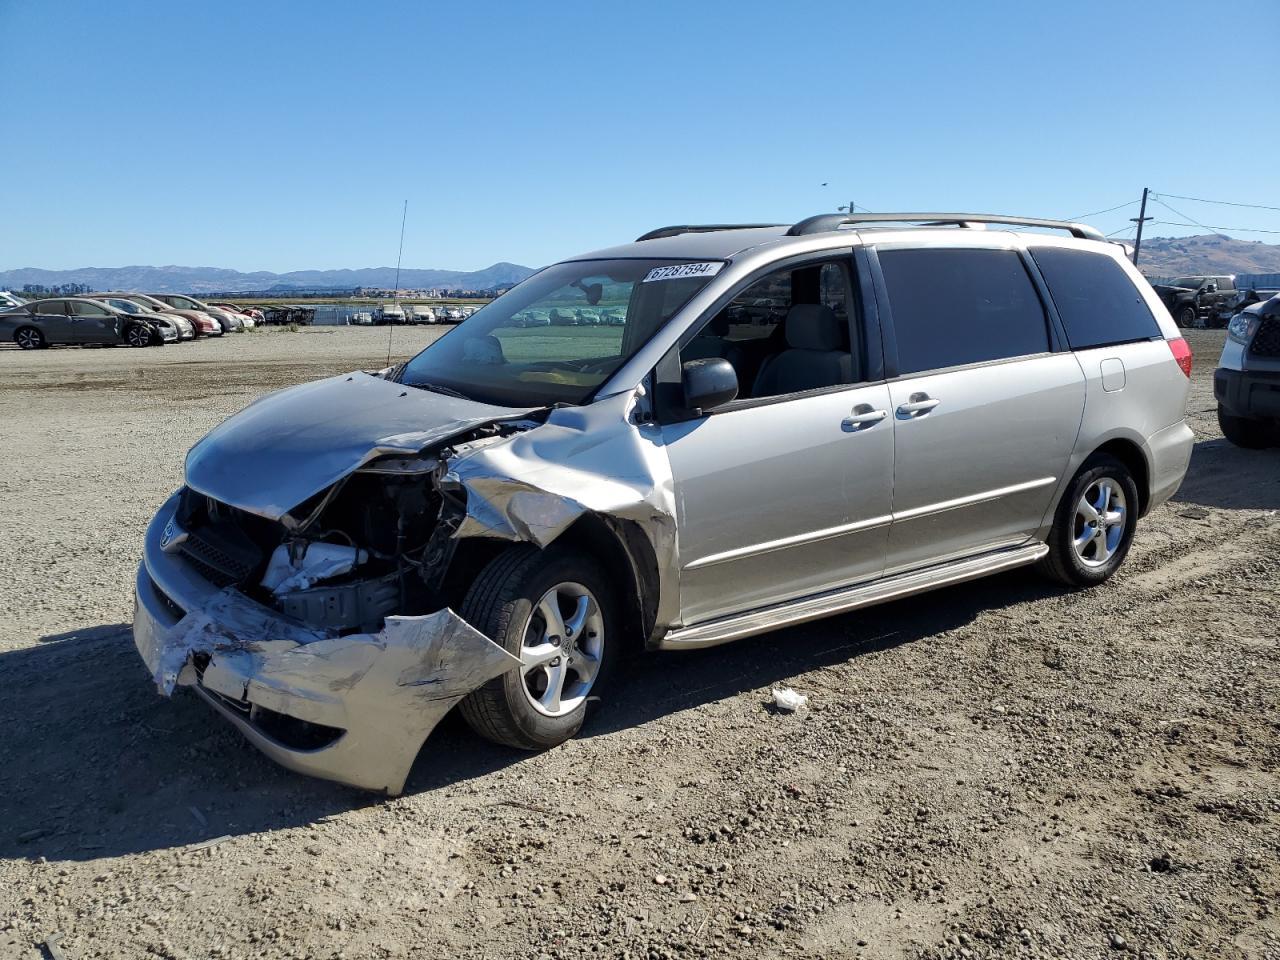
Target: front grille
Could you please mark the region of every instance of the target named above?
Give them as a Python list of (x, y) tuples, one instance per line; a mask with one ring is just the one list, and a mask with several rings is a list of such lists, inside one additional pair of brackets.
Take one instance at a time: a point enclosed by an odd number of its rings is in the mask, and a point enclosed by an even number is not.
[(1270, 316), (1262, 319), (1261, 323), (1251, 345), (1250, 351), (1253, 355), (1263, 357), (1280, 357), (1280, 317)]
[(203, 561), (195, 554), (184, 547), (183, 554), (188, 563), (195, 568), (196, 572), (204, 579), (219, 587), (227, 587), (239, 582), (235, 576), (229, 575), (221, 570)]
[(267, 550), (253, 539), (245, 528), (244, 519), (247, 515), (218, 504), (219, 518), (210, 518), (208, 511), (193, 514), (188, 521), (188, 535), (180, 547), (183, 556), (204, 578), (221, 587), (242, 583), (265, 561)]

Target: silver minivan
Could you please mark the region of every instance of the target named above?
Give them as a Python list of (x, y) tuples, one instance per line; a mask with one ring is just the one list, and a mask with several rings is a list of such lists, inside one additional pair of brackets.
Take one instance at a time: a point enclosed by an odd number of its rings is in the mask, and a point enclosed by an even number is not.
[[(1105, 581), (1124, 560), (1141, 516), (1177, 490), (1188, 464), (1193, 436), (1184, 419), (1192, 357), (1164, 306), (1116, 246), (1085, 225), (985, 215), (928, 213), (812, 217), (793, 225), (675, 226), (543, 269), (398, 367), (306, 383), (262, 398), (209, 433), (187, 455), (184, 486), (163, 505), (149, 528), (137, 580), (136, 644), (162, 693), (188, 685), (274, 759), (299, 771), (396, 794), (428, 733), (454, 704), (481, 735), (521, 749), (547, 748), (576, 734), (591, 702), (606, 698), (624, 647), (695, 649), (1034, 563), (1055, 580), (1080, 588)], [(618, 324), (530, 325), (524, 317), (582, 310), (619, 317)]]

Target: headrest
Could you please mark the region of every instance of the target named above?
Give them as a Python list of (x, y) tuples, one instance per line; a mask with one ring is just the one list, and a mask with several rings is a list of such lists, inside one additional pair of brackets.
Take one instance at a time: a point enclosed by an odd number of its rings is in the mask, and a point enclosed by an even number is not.
[(785, 333), (788, 346), (794, 349), (822, 351), (839, 351), (844, 349), (845, 334), (839, 321), (828, 306), (816, 304), (797, 304), (790, 308), (785, 321)]

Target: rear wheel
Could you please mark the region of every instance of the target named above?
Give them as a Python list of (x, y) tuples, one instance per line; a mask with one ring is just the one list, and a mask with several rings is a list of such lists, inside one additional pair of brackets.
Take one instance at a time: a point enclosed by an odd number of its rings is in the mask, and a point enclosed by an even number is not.
[(1127, 554), (1136, 528), (1139, 500), (1137, 486), (1127, 466), (1108, 454), (1094, 454), (1078, 471), (1059, 504), (1048, 541), (1049, 552), (1038, 565), (1041, 572), (1052, 579), (1071, 586), (1082, 587), (1101, 583), (1115, 573)]
[(14, 342), (21, 348), (25, 350), (40, 349), (47, 347), (47, 342), (42, 332), (34, 327), (26, 326), (14, 331)]
[(1267, 447), (1276, 442), (1278, 431), (1275, 425), (1268, 421), (1231, 415), (1219, 403), (1217, 413), (1219, 425), (1225, 437), (1234, 445), (1249, 449), (1259, 449)]
[(583, 724), (589, 698), (594, 698), (608, 678), (619, 643), (617, 607), (612, 589), (597, 561), (553, 546), (544, 552), (522, 544), (506, 550), (485, 567), (469, 589), (458, 611), (468, 622), (521, 660), (521, 665), (472, 692), (460, 705), (462, 715), (477, 733), (496, 742), (530, 751), (552, 747), (574, 736)]

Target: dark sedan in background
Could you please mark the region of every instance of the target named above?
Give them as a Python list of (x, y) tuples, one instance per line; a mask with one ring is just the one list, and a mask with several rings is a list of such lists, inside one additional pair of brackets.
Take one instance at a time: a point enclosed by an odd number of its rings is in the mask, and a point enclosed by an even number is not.
[(171, 325), (162, 326), (142, 316), (130, 315), (91, 298), (68, 297), (37, 300), (0, 312), (0, 339), (10, 340), (24, 349), (38, 349), (58, 344), (107, 345), (123, 344), (134, 347), (144, 347), (178, 339), (177, 328)]

